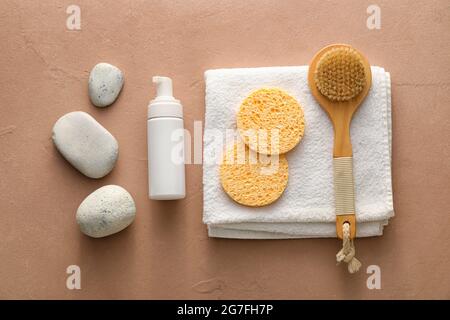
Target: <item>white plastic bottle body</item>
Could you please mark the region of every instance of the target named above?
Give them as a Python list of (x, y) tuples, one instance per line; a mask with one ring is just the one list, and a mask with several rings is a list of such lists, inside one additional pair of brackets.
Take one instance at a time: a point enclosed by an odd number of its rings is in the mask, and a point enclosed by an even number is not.
[(185, 197), (185, 174), (184, 151), (184, 126), (182, 118), (170, 117), (157, 117), (147, 120), (148, 150), (149, 195), (150, 199), (159, 200), (170, 200), (181, 199)]

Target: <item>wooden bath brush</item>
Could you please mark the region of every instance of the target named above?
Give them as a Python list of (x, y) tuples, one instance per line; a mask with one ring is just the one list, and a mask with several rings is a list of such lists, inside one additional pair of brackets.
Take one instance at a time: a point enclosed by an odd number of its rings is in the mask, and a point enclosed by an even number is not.
[(367, 95), (371, 85), (372, 79), (370, 66), (366, 58), (359, 52), (351, 46), (343, 44), (336, 44), (325, 47), (316, 54), (309, 66), (308, 81), (313, 95), (328, 115), (334, 127), (334, 147), (333, 156), (336, 222), (336, 232), (338, 237), (343, 240), (343, 248), (337, 255), (338, 262), (344, 261), (348, 263), (348, 268), (351, 273), (357, 272), (362, 264), (354, 257), (355, 253), (353, 241), (356, 235), (356, 224), (354, 202), (354, 190), (352, 160), (352, 148), (350, 136), (350, 125), (353, 115)]

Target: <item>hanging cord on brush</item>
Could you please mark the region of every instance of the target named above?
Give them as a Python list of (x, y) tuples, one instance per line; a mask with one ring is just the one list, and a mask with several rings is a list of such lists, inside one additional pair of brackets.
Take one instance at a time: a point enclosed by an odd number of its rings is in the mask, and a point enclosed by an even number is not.
[(336, 254), (336, 259), (339, 264), (343, 261), (348, 264), (348, 271), (352, 274), (357, 272), (360, 268), (362, 264), (355, 256), (355, 248), (353, 239), (351, 239), (350, 234), (350, 223), (343, 223), (343, 246), (341, 250)]

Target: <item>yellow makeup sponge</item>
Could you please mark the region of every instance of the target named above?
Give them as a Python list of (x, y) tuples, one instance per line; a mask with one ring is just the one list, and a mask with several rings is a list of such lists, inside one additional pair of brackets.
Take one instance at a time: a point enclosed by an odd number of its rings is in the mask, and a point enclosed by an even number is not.
[(282, 154), (287, 152), (296, 146), (303, 136), (305, 127), (304, 112), (297, 100), (282, 90), (275, 88), (264, 88), (255, 91), (245, 98), (241, 105), (237, 115), (237, 127), (243, 140), (252, 150), (265, 154)]
[[(267, 205), (277, 200), (286, 188), (288, 180), (288, 162), (284, 155), (262, 156), (251, 150), (241, 142), (237, 142), (226, 150), (220, 169), (220, 180), (224, 190), (233, 200), (243, 205), (255, 207)], [(265, 157), (264, 161), (259, 157)]]
[(314, 75), (314, 81), (321, 94), (333, 101), (347, 101), (359, 95), (366, 85), (366, 78), (363, 59), (360, 54), (355, 50), (349, 47), (337, 47), (328, 51), (319, 59)]

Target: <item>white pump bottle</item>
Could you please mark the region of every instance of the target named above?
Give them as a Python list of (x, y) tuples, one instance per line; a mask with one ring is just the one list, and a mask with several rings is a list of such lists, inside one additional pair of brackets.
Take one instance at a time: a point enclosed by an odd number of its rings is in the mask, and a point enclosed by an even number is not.
[(151, 101), (148, 108), (147, 132), (148, 142), (148, 158), (149, 198), (156, 200), (170, 200), (181, 199), (185, 197), (185, 174), (184, 151), (184, 134), (183, 113), (182, 106), (179, 101), (173, 97), (172, 88), (172, 80), (167, 77), (154, 76), (153, 81), (157, 88), (157, 97)]

